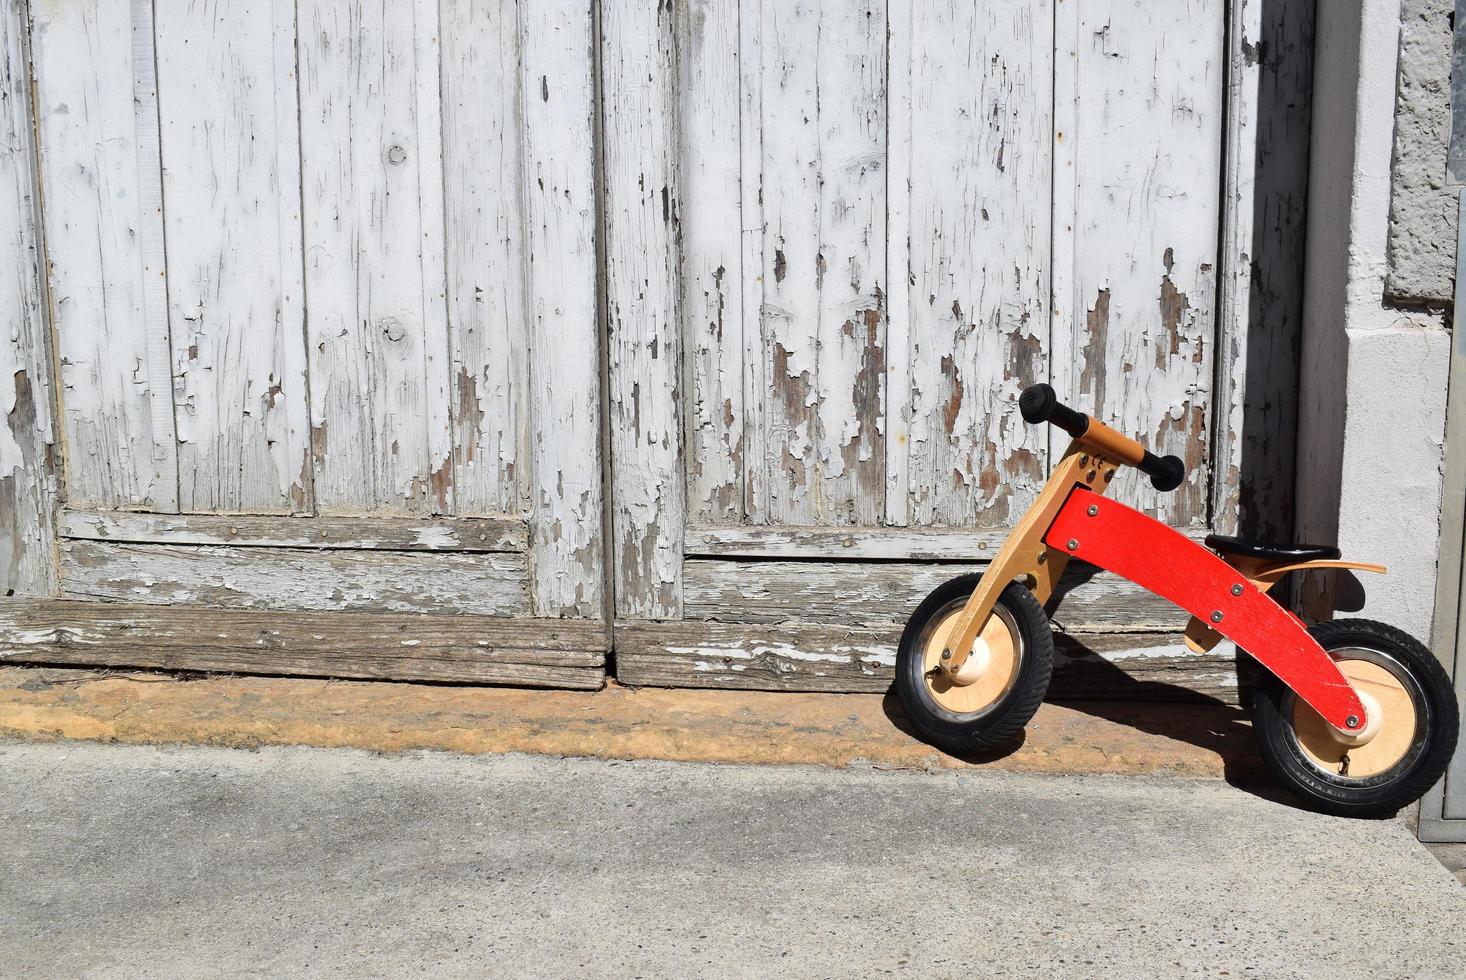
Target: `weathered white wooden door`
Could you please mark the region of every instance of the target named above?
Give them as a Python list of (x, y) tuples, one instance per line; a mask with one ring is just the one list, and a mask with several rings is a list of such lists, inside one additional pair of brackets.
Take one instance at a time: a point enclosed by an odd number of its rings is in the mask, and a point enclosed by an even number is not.
[[(882, 689), (887, 681), (896, 629), (925, 590), (980, 561), (1032, 499), (1061, 444), (1050, 430), (1025, 426), (1015, 404), (1024, 386), (1047, 379), (1073, 404), (1189, 465), (1189, 479), (1177, 493), (1161, 496), (1132, 474), (1115, 491), (1175, 525), (1202, 533), (1237, 493), (1233, 446), (1239, 435), (1243, 358), (1218, 322), (1218, 278), (1246, 260), (1230, 253), (1223, 264), (1228, 6), (1221, 0), (1020, 0), (904, 4), (850, 0), (695, 0), (603, 7), (606, 218), (618, 671), (629, 682)], [(1103, 633), (1070, 652), (1191, 671), (1186, 682), (1219, 692), (1232, 684), (1230, 670), (1183, 660), (1176, 611), (1104, 575), (1077, 578), (1055, 613), (1066, 633)]]
[[(593, 163), (593, 8), (590, 1), (280, 0), (251, 5), (205, 0), (34, 1), (27, 10), (63, 471), (58, 596), (99, 605), (71, 612), (75, 624), (132, 610), (134, 636), (189, 636), (178, 609), (238, 610), (240, 617), (189, 620), (228, 624), (234, 646), (260, 648), (258, 668), (598, 685), (604, 656), (600, 410)], [(586, 618), (584, 631), (540, 623), (515, 629), (466, 617)], [(352, 614), (437, 614), (441, 621), (359, 622)]]

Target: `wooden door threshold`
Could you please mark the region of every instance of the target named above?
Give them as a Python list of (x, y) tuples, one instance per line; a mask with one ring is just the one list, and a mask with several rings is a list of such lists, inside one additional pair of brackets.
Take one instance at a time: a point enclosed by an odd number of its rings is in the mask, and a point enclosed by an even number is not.
[(449, 682), (596, 690), (604, 685), (608, 637), (601, 621), (410, 614), (382, 614), (346, 611), (286, 611), (22, 598), (0, 599), (0, 663), (122, 667), (335, 678)]

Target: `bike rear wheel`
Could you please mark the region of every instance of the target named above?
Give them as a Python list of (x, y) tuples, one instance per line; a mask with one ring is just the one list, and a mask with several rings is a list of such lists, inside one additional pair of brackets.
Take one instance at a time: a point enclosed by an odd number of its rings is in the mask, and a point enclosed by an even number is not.
[(1312, 808), (1339, 816), (1373, 817), (1389, 815), (1420, 798), (1441, 777), (1455, 749), (1460, 722), (1450, 678), (1428, 648), (1400, 630), (1370, 620), (1340, 620), (1311, 627), (1309, 631), (1334, 660), (1366, 704), (1368, 741), (1354, 746), (1272, 674), (1264, 675), (1254, 699), (1253, 725), (1272, 776)]

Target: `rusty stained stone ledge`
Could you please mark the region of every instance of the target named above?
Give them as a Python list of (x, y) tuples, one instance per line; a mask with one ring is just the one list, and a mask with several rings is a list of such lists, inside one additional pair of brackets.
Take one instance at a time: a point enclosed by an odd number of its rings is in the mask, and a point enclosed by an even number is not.
[(163, 673), (0, 667), (0, 737), (255, 747), (265, 745), (344, 747), (387, 752), (431, 749), (470, 753), (528, 753), (599, 758), (926, 769), (982, 767), (1007, 771), (1249, 777), (1262, 771), (1245, 715), (1229, 706), (1090, 702), (1073, 706), (1045, 704), (1018, 745), (979, 759), (954, 759), (913, 738), (890, 695), (607, 688), (600, 693), (223, 675), (191, 679)]

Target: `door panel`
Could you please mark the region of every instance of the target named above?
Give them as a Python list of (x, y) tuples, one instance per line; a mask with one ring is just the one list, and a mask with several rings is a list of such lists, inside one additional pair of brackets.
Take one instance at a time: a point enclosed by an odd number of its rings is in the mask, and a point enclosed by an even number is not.
[(759, 12), (762, 156), (762, 283), (760, 364), (767, 382), (762, 392), (765, 452), (748, 461), (764, 470), (753, 483), (748, 517), (761, 524), (878, 523), (883, 512), (884, 452), (881, 411), (885, 361), (884, 293), (889, 287), (885, 258), (885, 19), (879, 6), (845, 3), (765, 3)]
[(1043, 482), (1049, 433), (1023, 424), (1015, 405), (1022, 388), (1048, 376), (1052, 71), (1052, 11), (1047, 0), (1029, 3), (921, 4), (914, 9), (909, 43), (890, 56), (910, 77), (909, 143), (891, 150), (908, 154), (909, 195), (892, 206), (905, 208), (910, 240), (893, 248), (893, 262), (910, 270), (905, 284), (898, 277), (892, 289), (907, 289), (908, 345), (891, 356), (905, 361), (907, 383), (889, 390), (888, 412), (908, 416), (904, 484), (892, 485), (894, 518), (905, 514), (916, 525), (1001, 526), (1018, 518)]
[(783, 4), (706, 0), (686, 4), (648, 34), (676, 55), (665, 80), (676, 173), (668, 183), (681, 240), (679, 304), (688, 389), (685, 468), (689, 519), (696, 525), (734, 523), (777, 526), (1004, 526), (1022, 512), (1045, 476), (1051, 436), (1021, 424), (1015, 402), (1024, 385), (1052, 379), (1076, 401), (1193, 467), (1186, 489), (1164, 500), (1132, 479), (1127, 489), (1173, 524), (1206, 524), (1222, 127), (1223, 3), (1197, 0), (1157, 14), (1132, 1), (1053, 8), (1047, 0), (1018, 4), (920, 5), (909, 11), (830, 0)]
[[(66, 435), (63, 529), (78, 527), (70, 517), (119, 510), (185, 516), (164, 523), (128, 522), (122, 539), (64, 532), (61, 594), (153, 604), (176, 600), (218, 605), (224, 592), (179, 594), (177, 568), (208, 569), (210, 582), (260, 582), (260, 569), (284, 598), (301, 589), (322, 609), (388, 607), (389, 576), (368, 573), (402, 564), (441, 611), (528, 616), (598, 616), (603, 612), (601, 366), (598, 341), (593, 143), (592, 6), (589, 0), (491, 1), (276, 0), (247, 15), (227, 4), (103, 0), (91, 4), (34, 4), (30, 21), (46, 240)], [(171, 543), (191, 515), (260, 515), (260, 521), (229, 522), (218, 540)], [(495, 576), (491, 599), (477, 603), (453, 585), (476, 561)], [(331, 546), (343, 517), (361, 521), (348, 553), (325, 560), (292, 549)], [(489, 516), (526, 531), (496, 542), (462, 518)], [(393, 559), (408, 539), (417, 547), (490, 556)], [(312, 567), (352, 571), (319, 593)], [(121, 585), (94, 589), (94, 569)]]
[[(1218, 358), (1217, 297), (1223, 217), (1223, 99), (1230, 76), (1254, 86), (1261, 71), (1239, 45), (1246, 19), (1221, 0), (1190, 0), (1163, 8), (1133, 0), (867, 4), (844, 0), (687, 0), (668, 6), (609, 5), (602, 12), (613, 567), (621, 674), (628, 682), (850, 689), (884, 684), (903, 615), (926, 585), (980, 565), (1036, 494), (1064, 437), (1022, 423), (1015, 403), (1024, 386), (1047, 379), (1069, 399), (1163, 453), (1181, 454), (1192, 470), (1183, 491), (1163, 498), (1129, 475), (1119, 492), (1194, 535), (1211, 526), (1211, 444), (1236, 442), (1231, 414), (1212, 410), (1213, 377), (1240, 361), (1236, 348)], [(1056, 617), (1081, 636), (1065, 654), (1106, 692), (1140, 665), (1182, 669), (1188, 687), (1238, 696), (1230, 652), (1195, 658), (1148, 613), (1145, 598), (1073, 568)], [(1084, 612), (1090, 588), (1114, 600), (1103, 623)], [(1150, 631), (1142, 643), (1098, 638), (1130, 622)], [(1233, 289), (1245, 290), (1249, 266), (1233, 254)], [(1147, 680), (1149, 696), (1166, 696), (1159, 669)]]
[(1070, 62), (1054, 100), (1066, 117), (1056, 122), (1055, 146), (1060, 148), (1054, 223), (1064, 241), (1057, 248), (1053, 344), (1054, 382), (1080, 409), (1137, 438), (1158, 454), (1174, 453), (1187, 462), (1189, 478), (1179, 491), (1159, 495), (1138, 472), (1125, 472), (1114, 491), (1174, 525), (1207, 524), (1213, 380), (1216, 349), (1215, 315), (1223, 124), (1223, 4), (1217, 0), (1189, 0), (1159, 6), (1139, 0), (1104, 0), (1096, 3), (1069, 4), (1058, 21), (1060, 51)]
[(310, 344), (313, 452), (316, 462), (316, 501), (322, 512), (453, 513), (444, 280), (441, 147), (436, 54), (437, 4), (378, 0), (313, 0), (302, 5), (301, 116), (312, 137), (303, 144), (302, 170)]
[(31, 17), (37, 120), (46, 215), (45, 232), (66, 452), (66, 485), (69, 499), (81, 504), (172, 511), (178, 506), (177, 442), (174, 427), (166, 287), (164, 282), (163, 229), (151, 3), (113, 3), (36, 5)]
[(164, 223), (174, 411), (178, 441), (179, 509), (184, 512), (235, 511), (298, 513), (308, 510), (311, 484), (304, 320), (305, 300), (301, 256), (300, 153), (294, 68), (295, 4), (277, 0), (262, 10), (238, 5), (156, 4), (155, 42), (160, 98), (157, 109), (163, 174)]

